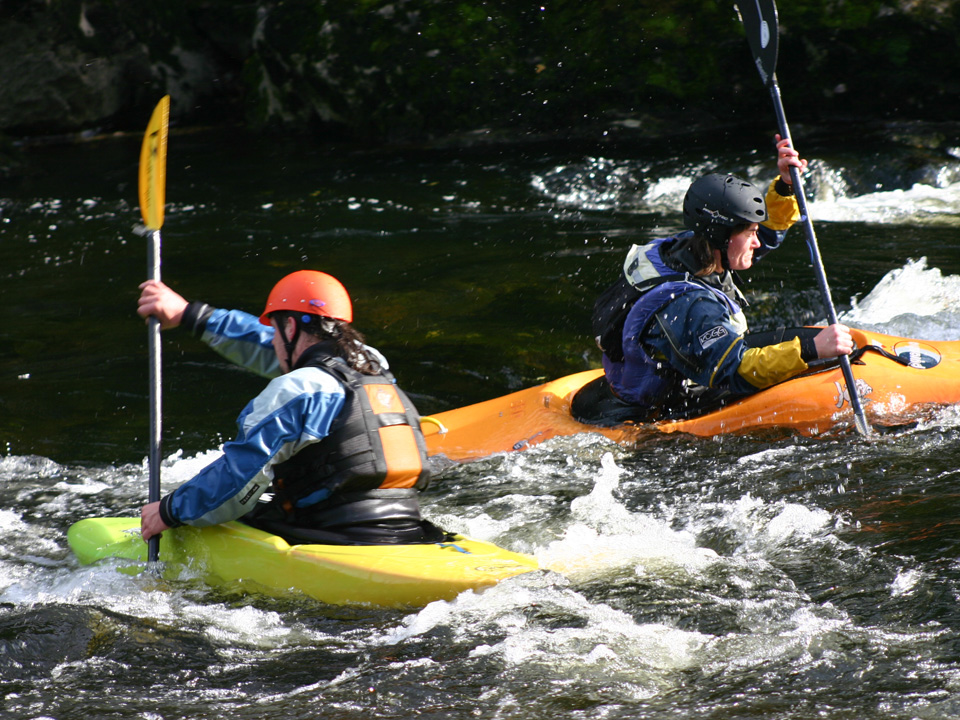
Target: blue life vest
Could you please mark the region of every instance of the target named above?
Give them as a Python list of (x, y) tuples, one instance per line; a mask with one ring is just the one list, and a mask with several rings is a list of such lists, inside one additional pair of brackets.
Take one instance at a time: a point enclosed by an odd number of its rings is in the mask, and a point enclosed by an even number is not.
[(670, 394), (675, 394), (685, 381), (683, 374), (677, 369), (649, 355), (642, 340), (656, 314), (676, 298), (686, 293), (707, 290), (726, 306), (731, 317), (742, 332), (746, 332), (746, 323), (740, 304), (723, 290), (729, 286), (729, 292), (739, 294), (726, 272), (721, 276), (722, 288), (695, 276), (686, 273), (678, 281), (678, 273), (663, 262), (660, 252), (662, 244), (676, 240), (683, 235), (658, 239), (646, 245), (632, 247), (624, 263), (624, 276), (632, 286), (646, 286), (627, 315), (622, 332), (623, 360), (614, 362), (605, 352), (602, 359), (606, 377), (614, 393), (624, 402), (650, 407), (660, 406)]

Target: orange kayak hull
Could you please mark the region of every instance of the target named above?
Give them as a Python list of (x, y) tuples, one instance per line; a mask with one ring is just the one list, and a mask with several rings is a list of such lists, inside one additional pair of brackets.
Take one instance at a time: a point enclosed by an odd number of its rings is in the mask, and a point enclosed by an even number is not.
[[(460, 462), (499, 453), (522, 450), (554, 437), (597, 432), (619, 443), (631, 443), (644, 434), (682, 432), (705, 437), (733, 433), (748, 433), (774, 429), (810, 436), (854, 427), (846, 385), (839, 367), (804, 374), (697, 417), (680, 420), (603, 427), (580, 423), (570, 415), (571, 402), (579, 389), (603, 373), (600, 369), (581, 372), (484, 402), (436, 414), (422, 420), (429, 453)], [(869, 424), (879, 426), (898, 426), (914, 422), (936, 408), (960, 402), (960, 341), (931, 341), (911, 339), (852, 329), (858, 347), (871, 345), (911, 361), (907, 366), (880, 353), (867, 351), (852, 369)]]

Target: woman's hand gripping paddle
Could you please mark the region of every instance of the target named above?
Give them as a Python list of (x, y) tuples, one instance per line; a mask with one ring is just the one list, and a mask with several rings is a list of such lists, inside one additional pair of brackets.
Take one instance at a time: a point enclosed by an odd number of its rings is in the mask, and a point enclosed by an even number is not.
[[(164, 216), (167, 144), (170, 96), (164, 96), (154, 109), (142, 142), (139, 169), (139, 201), (144, 227), (138, 231), (148, 238), (148, 279), (160, 281), (161, 247), (161, 230)], [(160, 500), (161, 380), (160, 322), (156, 317), (150, 317), (148, 321), (148, 338), (150, 401), (150, 429), (148, 502), (154, 502)], [(159, 556), (159, 536), (154, 536), (148, 542), (148, 562), (156, 562)]]
[[(773, 102), (781, 138), (791, 138), (787, 123), (775, 72), (778, 49), (778, 19), (775, 0), (738, 0), (737, 6), (756, 65), (764, 85), (769, 89)], [(811, 258), (826, 311), (828, 324), (834, 324), (838, 322), (813, 226), (807, 210), (806, 200), (799, 170), (795, 167), (790, 167), (791, 177)], [(857, 388), (848, 356), (843, 355), (839, 358), (857, 430), (862, 436), (870, 436), (871, 429), (867, 422)]]

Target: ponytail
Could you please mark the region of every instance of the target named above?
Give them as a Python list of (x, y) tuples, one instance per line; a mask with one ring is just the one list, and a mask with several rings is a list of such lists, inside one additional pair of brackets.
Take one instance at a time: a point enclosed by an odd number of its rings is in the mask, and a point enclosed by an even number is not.
[(297, 321), (298, 332), (303, 332), (322, 340), (328, 340), (334, 343), (337, 355), (345, 360), (350, 367), (364, 375), (379, 375), (382, 371), (382, 367), (376, 355), (365, 344), (365, 337), (349, 323), (343, 320), (288, 311), (277, 311), (269, 314), (279, 320), (283, 317), (292, 317)]

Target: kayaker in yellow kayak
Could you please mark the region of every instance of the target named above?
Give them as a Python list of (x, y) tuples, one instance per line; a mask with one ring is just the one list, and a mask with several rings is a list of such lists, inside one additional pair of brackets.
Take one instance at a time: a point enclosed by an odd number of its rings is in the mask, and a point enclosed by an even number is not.
[(329, 274), (305, 269), (282, 278), (270, 293), (260, 318), (237, 310), (224, 310), (188, 300), (157, 280), (142, 283), (138, 309), (140, 317), (157, 317), (164, 329), (182, 326), (230, 361), (274, 380), (240, 412), (237, 438), (223, 445), (223, 455), (177, 489), (141, 509), (141, 529), (144, 540), (178, 525), (208, 526), (239, 518), (294, 543), (379, 544), (435, 542), (445, 534), (420, 516), (418, 494), (429, 482), (428, 459), (416, 409), (394, 381), (384, 357), (365, 342), (353, 325), (352, 303), (344, 286)]
[(685, 195), (683, 210), (686, 232), (629, 249), (620, 279), (596, 301), (593, 320), (594, 334), (603, 353), (604, 377), (582, 389), (575, 399), (572, 410), (577, 419), (598, 424), (680, 417), (716, 406), (726, 399), (750, 394), (804, 372), (813, 361), (849, 354), (854, 347), (849, 329), (839, 323), (819, 330), (796, 329), (749, 335), (742, 307), (747, 302), (735, 283), (735, 272), (749, 269), (755, 260), (781, 245), (788, 229), (800, 218), (790, 175), (791, 165), (803, 172), (807, 165), (788, 140), (776, 137), (778, 176), (764, 193), (751, 183), (733, 175), (709, 174), (694, 181)]

